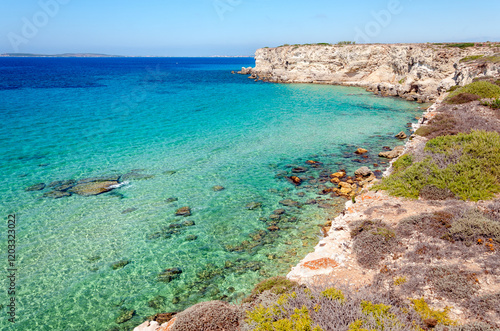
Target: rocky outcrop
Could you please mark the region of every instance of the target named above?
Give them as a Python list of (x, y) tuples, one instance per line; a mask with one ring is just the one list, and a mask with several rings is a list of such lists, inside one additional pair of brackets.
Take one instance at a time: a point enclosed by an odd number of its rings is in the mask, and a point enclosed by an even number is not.
[(371, 45), (364, 45), (321, 45), (283, 46), (275, 48), (263, 48), (256, 51), (255, 57), (256, 65), (254, 69), (244, 68), (240, 73), (266, 81), (288, 83), (311, 83), (345, 85), (365, 87), (370, 91), (385, 96), (393, 96), (423, 102), (433, 101), (452, 86), (468, 84), (473, 78), (500, 72), (500, 64), (490, 63), (480, 65), (459, 61), (473, 55), (492, 55), (500, 52), (499, 44), (493, 44), (493, 47), (470, 47), (462, 49), (445, 45), (425, 44), (383, 44)]

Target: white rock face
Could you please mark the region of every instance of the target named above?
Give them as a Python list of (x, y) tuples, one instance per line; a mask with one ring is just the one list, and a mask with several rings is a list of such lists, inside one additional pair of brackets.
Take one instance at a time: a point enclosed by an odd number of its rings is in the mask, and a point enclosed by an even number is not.
[(486, 69), (459, 63), (464, 57), (472, 55), (492, 55), (499, 51), (499, 47), (473, 47), (463, 49), (430, 44), (384, 44), (366, 45), (318, 45), (286, 46), (258, 49), (255, 54), (256, 66), (250, 71), (246, 68), (245, 72), (266, 81), (288, 83), (313, 83), (346, 85), (366, 87), (370, 91), (386, 96), (397, 96), (422, 102), (433, 101), (452, 86), (470, 83), (474, 77), (495, 73), (500, 75), (500, 64), (488, 64)]

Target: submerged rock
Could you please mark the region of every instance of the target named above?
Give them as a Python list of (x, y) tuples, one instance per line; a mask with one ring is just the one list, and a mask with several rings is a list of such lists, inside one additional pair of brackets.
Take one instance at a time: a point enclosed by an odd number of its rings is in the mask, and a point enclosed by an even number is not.
[(296, 167), (292, 169), (292, 172), (295, 173), (303, 173), (308, 171), (308, 168), (304, 167)]
[(128, 208), (122, 211), (121, 214), (125, 214), (133, 212), (137, 210), (137, 208), (131, 207), (133, 208)]
[(43, 194), (43, 197), (57, 199), (65, 197), (71, 196), (71, 193), (65, 191), (53, 190), (54, 191), (47, 192)]
[(40, 191), (42, 190), (46, 187), (45, 183), (40, 183), (33, 185), (26, 188), (25, 191)]
[(114, 270), (120, 269), (124, 267), (130, 263), (130, 261), (128, 260), (122, 260), (115, 262), (111, 264), (111, 268)]
[(177, 279), (183, 271), (179, 268), (168, 268), (161, 272), (158, 276), (158, 281), (168, 283), (175, 279)]
[(77, 184), (81, 184), (95, 182), (106, 182), (111, 181), (118, 182), (120, 178), (120, 175), (112, 175), (110, 176), (94, 177), (86, 178), (82, 179), (77, 182)]
[(76, 184), (76, 181), (74, 180), (67, 180), (63, 181), (55, 181), (51, 182), (48, 186), (53, 188), (54, 190), (61, 191), (65, 191), (72, 187)]
[(168, 198), (164, 201), (167, 203), (170, 203), (178, 201), (178, 198), (172, 197)]
[(134, 316), (136, 311), (134, 310), (125, 310), (117, 317), (115, 321), (117, 324), (121, 324), (124, 323), (129, 320)]
[(199, 237), (196, 235), (189, 235), (184, 239), (187, 241), (193, 241), (197, 239)]
[(282, 205), (287, 206), (298, 206), (299, 204), (299, 202), (289, 199), (285, 199), (278, 202)]
[(176, 216), (185, 216), (183, 217), (189, 216), (191, 215), (191, 211), (190, 207), (187, 206), (179, 208), (176, 212)]
[(249, 210), (253, 210), (261, 207), (262, 205), (262, 203), (260, 202), (251, 202), (249, 203), (244, 207)]
[(135, 180), (145, 180), (150, 179), (156, 177), (153, 175), (142, 174), (135, 172), (131, 172), (126, 174), (125, 174), (120, 177), (120, 181)]
[(301, 185), (302, 181), (299, 177), (295, 176), (290, 176), (292, 177), (288, 177), (289, 181), (295, 185), (297, 186)]
[(69, 192), (77, 194), (83, 196), (91, 196), (98, 195), (103, 193), (108, 192), (118, 187), (119, 184), (118, 181), (97, 181), (93, 182), (89, 182), (79, 183), (71, 188)]
[(221, 191), (225, 189), (223, 186), (217, 185), (212, 188), (212, 190), (218, 192), (216, 191)]

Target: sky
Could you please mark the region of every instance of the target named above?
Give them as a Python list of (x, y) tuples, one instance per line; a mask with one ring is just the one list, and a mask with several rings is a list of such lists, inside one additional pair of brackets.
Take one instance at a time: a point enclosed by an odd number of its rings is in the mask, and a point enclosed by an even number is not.
[(118, 0), (0, 0), (0, 53), (12, 53), (16, 52), (49, 54), (72, 53), (94, 53), (139, 56), (176, 56), (253, 55), (256, 49), (263, 47), (273, 47), (285, 44), (322, 43), (336, 43), (340, 41), (354, 41), (361, 43), (461, 42), (468, 41), (500, 41), (500, 26), (498, 19), (500, 0), (353, 0), (347, 1), (323, 0)]

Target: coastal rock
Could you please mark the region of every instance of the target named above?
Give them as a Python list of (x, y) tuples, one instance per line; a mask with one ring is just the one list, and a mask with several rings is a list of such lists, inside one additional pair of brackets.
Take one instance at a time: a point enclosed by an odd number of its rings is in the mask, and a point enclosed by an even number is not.
[(363, 177), (367, 177), (374, 173), (367, 167), (365, 166), (360, 168), (355, 171), (355, 175), (358, 175)]
[(83, 196), (91, 196), (98, 195), (103, 193), (108, 192), (120, 186), (117, 181), (96, 181), (94, 182), (87, 182), (79, 183), (68, 190), (69, 192), (77, 194)]
[(338, 179), (345, 177), (346, 173), (344, 172), (337, 172), (330, 175), (331, 178), (340, 178)]
[(292, 183), (297, 186), (301, 185), (302, 181), (299, 177), (295, 176), (292, 176), (288, 178), (290, 181)]
[(355, 152), (355, 153), (360, 155), (363, 154), (367, 153), (369, 151), (367, 150), (362, 148), (358, 148)]
[(471, 55), (494, 55), (497, 51), (495, 47), (472, 47), (462, 48), (431, 44), (373, 44), (371, 45), (293, 45), (258, 49), (255, 54), (255, 68), (244, 71), (266, 81), (286, 83), (309, 83), (346, 85), (362, 87), (378, 95), (398, 97), (413, 101), (426, 102), (434, 101), (451, 86), (468, 84), (477, 76), (495, 76), (499, 68), (499, 64), (463, 63), (459, 60)]
[(190, 207), (186, 206), (185, 206), (178, 209), (177, 210), (175, 214), (177, 215), (175, 216), (182, 216), (186, 217), (191, 215), (191, 211)]
[(53, 190), (54, 191), (47, 192), (43, 194), (43, 197), (57, 199), (65, 197), (71, 196), (71, 193), (63, 191)]
[(407, 138), (407, 135), (402, 131), (398, 133), (395, 137), (399, 139), (403, 139), (402, 140)]
[(45, 183), (40, 183), (33, 185), (26, 188), (25, 191), (40, 191), (42, 190), (46, 187)]
[(380, 157), (384, 157), (390, 159), (391, 159), (401, 156), (404, 151), (404, 146), (396, 146), (393, 150), (385, 152), (380, 152), (379, 155)]

